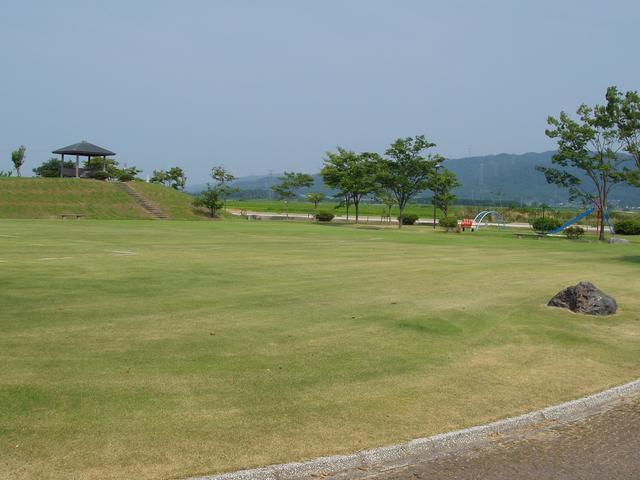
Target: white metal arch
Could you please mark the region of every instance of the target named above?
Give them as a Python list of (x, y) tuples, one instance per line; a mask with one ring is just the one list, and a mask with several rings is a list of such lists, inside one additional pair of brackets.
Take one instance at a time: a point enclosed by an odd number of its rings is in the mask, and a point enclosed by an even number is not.
[(505, 227), (505, 222), (503, 216), (499, 212), (495, 211), (485, 210), (487, 211), (482, 211), (475, 216), (474, 223), (476, 230), (481, 227), (483, 221), (489, 217), (493, 216), (498, 224), (499, 223), (502, 227)]

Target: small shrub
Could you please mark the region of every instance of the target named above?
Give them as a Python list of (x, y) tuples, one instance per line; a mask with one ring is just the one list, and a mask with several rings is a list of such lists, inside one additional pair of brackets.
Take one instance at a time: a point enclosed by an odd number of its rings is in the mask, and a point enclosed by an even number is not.
[(616, 221), (614, 226), (614, 230), (616, 234), (629, 235), (640, 235), (640, 221), (634, 219), (629, 218)]
[(334, 214), (330, 212), (322, 211), (317, 213), (315, 217), (317, 221), (324, 222), (329, 222), (334, 218)]
[(456, 217), (448, 216), (450, 217), (445, 217), (439, 220), (439, 226), (443, 228), (447, 231), (450, 231), (457, 228), (458, 226), (458, 221)]
[[(405, 225), (414, 225), (419, 218), (419, 216), (414, 214), (405, 214), (402, 219), (402, 224)], [(398, 217), (398, 220), (400, 220), (400, 217)]]
[(92, 178), (99, 180), (106, 180), (111, 177), (110, 176), (108, 172), (103, 171), (99, 170), (92, 173)]
[(120, 174), (118, 178), (120, 182), (126, 182), (133, 181), (135, 178), (136, 177), (132, 174), (128, 172), (127, 172)]
[(582, 238), (585, 233), (585, 229), (579, 226), (570, 226), (564, 230), (564, 233), (568, 239), (578, 239)]
[(541, 234), (545, 234), (556, 228), (561, 227), (562, 223), (559, 219), (552, 217), (539, 217), (534, 219), (531, 223), (533, 230)]

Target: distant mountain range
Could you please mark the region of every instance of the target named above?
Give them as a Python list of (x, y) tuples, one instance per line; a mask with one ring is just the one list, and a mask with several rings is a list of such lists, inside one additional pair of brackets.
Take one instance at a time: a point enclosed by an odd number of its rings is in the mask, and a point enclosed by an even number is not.
[[(567, 203), (568, 197), (566, 190), (547, 184), (543, 174), (535, 170), (537, 165), (550, 166), (553, 151), (538, 153), (512, 154), (505, 153), (494, 155), (469, 157), (447, 160), (445, 166), (456, 174), (462, 186), (455, 190), (458, 199), (470, 202), (485, 202), (497, 205), (501, 203), (520, 203), (524, 204), (545, 203), (552, 205), (561, 205)], [(277, 183), (278, 173), (271, 176), (261, 176), (255, 175), (239, 178), (233, 184), (241, 190), (241, 195), (246, 198), (268, 198), (271, 186)], [(617, 206), (640, 206), (640, 189), (627, 186), (615, 186), (610, 198), (611, 203)], [(314, 175), (315, 182), (312, 188), (299, 191), (301, 195), (310, 191), (322, 191), (330, 194), (330, 189), (326, 188), (319, 175)], [(188, 192), (197, 193), (206, 188), (204, 184), (187, 187)], [(430, 197), (428, 192), (424, 195)]]

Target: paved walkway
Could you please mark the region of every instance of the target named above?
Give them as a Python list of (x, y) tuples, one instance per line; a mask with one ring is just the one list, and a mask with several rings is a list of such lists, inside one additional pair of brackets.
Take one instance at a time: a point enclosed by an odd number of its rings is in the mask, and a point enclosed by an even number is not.
[(383, 465), (371, 469), (344, 473), (334, 478), (349, 479), (402, 480), (408, 479), (441, 480), (467, 480), (488, 479), (495, 480), (546, 479), (553, 480), (640, 479), (640, 396), (636, 396), (610, 409), (568, 424), (551, 426), (540, 425), (518, 432), (496, 436), (487, 445), (477, 449), (450, 455), (436, 459), (423, 461), (416, 459), (406, 466), (394, 469), (385, 470)]
[[(301, 220), (313, 220), (312, 214), (291, 213), (287, 216), (286, 214), (273, 212), (245, 211), (245, 216), (263, 219), (285, 219), (287, 218)], [(389, 221), (382, 221), (381, 216), (372, 216), (362, 215), (360, 218), (360, 223), (365, 224), (369, 223), (374, 224), (393, 225), (397, 225), (398, 221), (394, 218)], [(527, 223), (517, 222), (513, 222), (501, 224), (497, 223), (482, 223), (483, 226), (502, 227), (521, 229), (531, 229), (531, 225)], [(420, 225), (433, 225), (433, 219), (418, 220), (416, 223)], [(227, 210), (235, 216), (241, 216), (241, 210), (234, 208), (230, 208)], [(335, 216), (334, 220), (340, 222), (346, 222), (346, 216)], [(596, 227), (581, 225), (586, 231), (596, 231)], [(355, 218), (352, 214), (349, 221), (354, 222)]]

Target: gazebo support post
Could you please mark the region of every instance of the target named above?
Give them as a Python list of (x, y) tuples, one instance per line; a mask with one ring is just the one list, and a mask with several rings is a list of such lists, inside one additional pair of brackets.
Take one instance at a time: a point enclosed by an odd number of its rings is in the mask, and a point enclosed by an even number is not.
[(61, 154), (60, 169), (60, 178), (63, 178), (64, 160), (64, 154)]
[(79, 155), (76, 155), (76, 166), (75, 168), (76, 178), (79, 178)]

